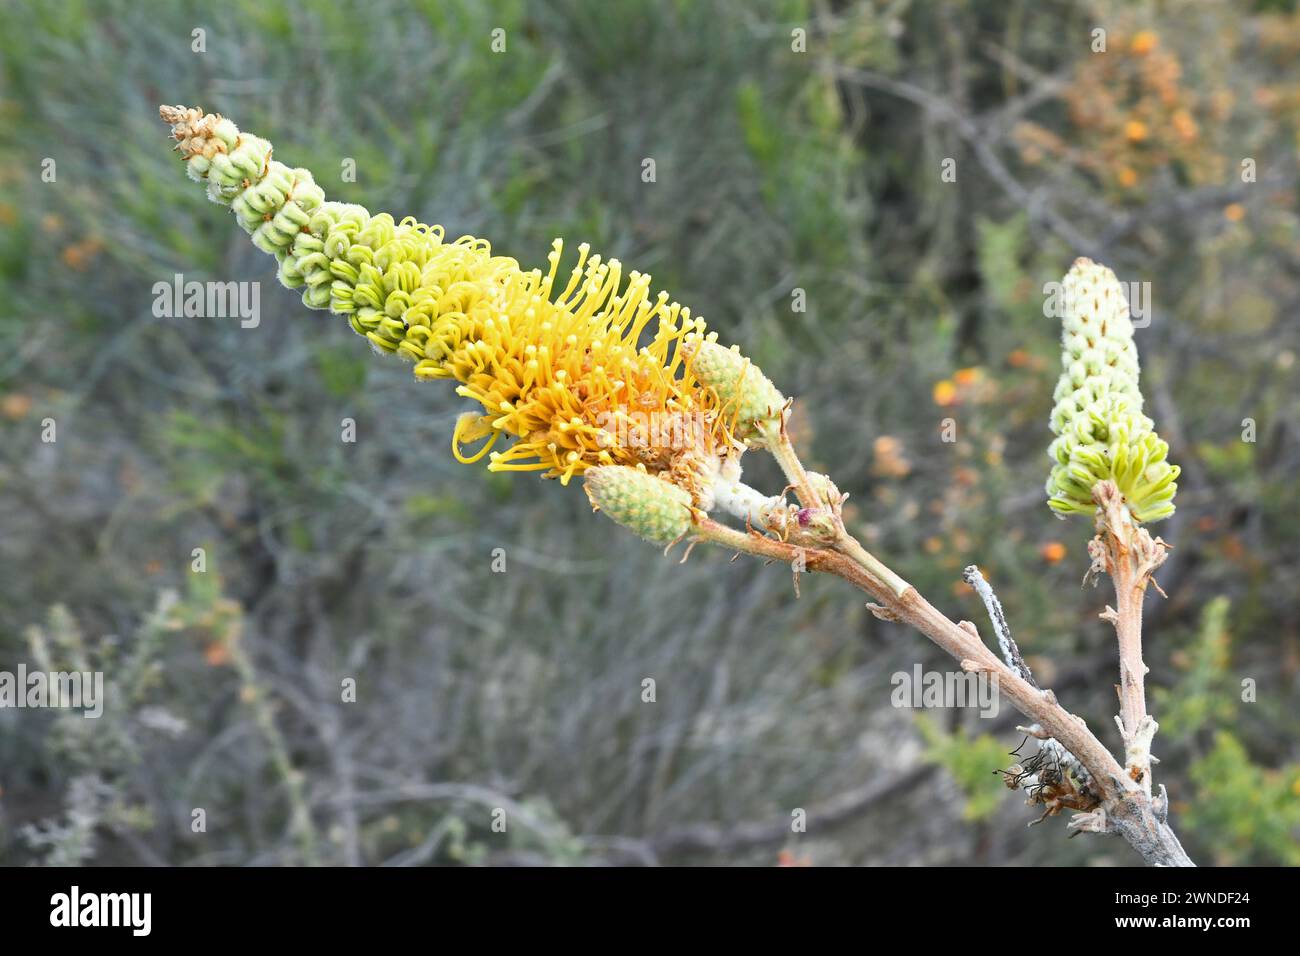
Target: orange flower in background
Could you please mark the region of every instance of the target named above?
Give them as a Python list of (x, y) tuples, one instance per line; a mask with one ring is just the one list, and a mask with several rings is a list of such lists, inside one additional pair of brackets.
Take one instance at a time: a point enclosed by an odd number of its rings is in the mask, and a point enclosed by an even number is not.
[(936, 382), (932, 389), (932, 397), (935, 404), (944, 407), (969, 403), (980, 404), (988, 401), (997, 392), (997, 383), (986, 375), (982, 367), (974, 366), (955, 370), (950, 378)]
[(228, 664), (231, 659), (231, 652), (228, 643), (223, 640), (216, 640), (206, 645), (203, 655), (205, 663), (211, 667), (219, 667)]
[(1136, 143), (1145, 141), (1149, 135), (1149, 130), (1146, 124), (1139, 120), (1130, 120), (1125, 123), (1124, 130), (1125, 138), (1131, 143)]
[(1190, 142), (1196, 139), (1199, 131), (1197, 124), (1188, 111), (1184, 109), (1180, 109), (1173, 114), (1172, 121), (1175, 131), (1186, 142)]
[(1224, 218), (1231, 222), (1239, 222), (1245, 217), (1245, 208), (1239, 203), (1232, 203), (1224, 208), (1223, 212)]
[(71, 268), (78, 271), (83, 271), (89, 266), (90, 262), (102, 248), (102, 244), (97, 240), (92, 238), (73, 243), (62, 250), (61, 257), (64, 263)]
[(904, 477), (911, 472), (911, 464), (904, 455), (901, 441), (893, 436), (883, 435), (877, 437), (873, 443), (874, 463), (872, 473), (883, 477), (898, 478)]
[(1050, 564), (1055, 564), (1063, 560), (1067, 552), (1065, 545), (1057, 541), (1052, 541), (1044, 544), (1039, 548), (1039, 552), (1043, 559)]
[(1095, 177), (1112, 191), (1134, 195), (1157, 171), (1176, 164), (1180, 174), (1196, 184), (1223, 181), (1228, 169), (1221, 135), (1232, 106), (1232, 91), (1184, 84), (1182, 64), (1175, 50), (1161, 43), (1151, 28), (1128, 33), (1118, 26), (1113, 30), (1113, 47), (1106, 55), (1081, 58), (1076, 67), (1073, 80), (1061, 94), (1069, 118), (1062, 128), (1053, 131), (1028, 120), (1016, 125), (1014, 135), (1022, 154), (1032, 148), (1035, 159), (1045, 156), (1064, 162)]
[(1154, 50), (1158, 43), (1158, 36), (1154, 31), (1146, 30), (1138, 32), (1134, 35), (1130, 44), (1130, 52), (1139, 56), (1143, 56)]
[(24, 393), (14, 392), (6, 395), (0, 402), (0, 415), (11, 420), (17, 420), (23, 418), (30, 412), (32, 405), (32, 399)]

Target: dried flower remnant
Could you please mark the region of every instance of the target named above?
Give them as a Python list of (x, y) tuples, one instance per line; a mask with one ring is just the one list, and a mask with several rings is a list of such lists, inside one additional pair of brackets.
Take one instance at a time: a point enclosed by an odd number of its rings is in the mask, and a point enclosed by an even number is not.
[(1033, 826), (1066, 809), (1083, 812), (1093, 811), (1101, 805), (1101, 799), (1093, 789), (1091, 776), (1078, 760), (1050, 736), (1045, 736), (1039, 725), (1017, 729), (1026, 734), (1026, 740), (1011, 754), (1018, 757), (1021, 748), (1032, 738), (1036, 741), (1036, 752), (1022, 762), (998, 771), (1009, 789), (1026, 792), (1028, 805), (1040, 805), (1044, 807), (1042, 815), (1028, 824)]

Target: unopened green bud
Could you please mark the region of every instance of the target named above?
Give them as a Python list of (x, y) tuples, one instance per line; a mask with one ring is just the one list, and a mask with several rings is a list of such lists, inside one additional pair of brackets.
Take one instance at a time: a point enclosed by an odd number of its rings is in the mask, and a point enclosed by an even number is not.
[(686, 340), (682, 346), (691, 373), (699, 383), (715, 391), (722, 405), (722, 415), (729, 421), (735, 420), (734, 432), (738, 438), (749, 440), (754, 437), (762, 425), (779, 425), (786, 400), (762, 371), (735, 347), (728, 349), (716, 343), (714, 333), (707, 337), (697, 336)]
[(684, 489), (639, 467), (612, 465), (589, 468), (584, 472), (584, 488), (594, 508), (648, 541), (665, 544), (675, 541), (688, 531), (692, 524), (691, 495)]
[(1167, 462), (1168, 445), (1155, 434), (1153, 422), (1142, 413), (1143, 397), (1139, 388), (1139, 366), (1127, 300), (1113, 271), (1082, 257), (1076, 261), (1064, 281), (1064, 304), (1062, 374), (1055, 391), (1051, 427), (1056, 436), (1048, 451), (1055, 463), (1046, 486), (1051, 508), (1060, 515), (1096, 512), (1091, 490), (1099, 481), (1113, 479), (1135, 519), (1152, 522), (1171, 515), (1179, 468)]

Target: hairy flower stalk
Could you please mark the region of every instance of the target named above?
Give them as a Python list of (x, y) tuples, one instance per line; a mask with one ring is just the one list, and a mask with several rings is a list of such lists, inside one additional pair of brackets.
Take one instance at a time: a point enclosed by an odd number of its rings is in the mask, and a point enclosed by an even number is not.
[[(281, 282), (301, 291), (305, 305), (341, 314), (375, 349), (410, 360), (419, 379), (449, 379), (481, 409), (461, 416), (452, 432), (453, 453), (464, 462), (487, 458), (490, 470), (535, 470), (566, 483), (579, 475), (593, 507), (652, 543), (670, 545), (686, 537), (783, 563), (795, 574), (824, 571), (842, 578), (880, 602), (867, 605), (876, 616), (913, 625), (969, 671), (988, 672), (1044, 743), (1033, 773), (1049, 809), (1076, 809), (1072, 828), (1121, 833), (1150, 863), (1191, 864), (1164, 820), (1164, 811), (1079, 720), (1020, 668), (986, 647), (974, 625), (951, 621), (863, 546), (843, 525), (843, 495), (828, 477), (806, 471), (786, 431), (790, 403), (740, 351), (719, 346), (702, 321), (661, 293), (652, 297), (649, 277), (591, 254), (584, 244), (568, 277), (561, 278), (562, 243), (556, 239), (545, 270), (528, 270), (471, 236), (447, 242), (442, 228), (326, 200), (309, 172), (275, 161), (269, 143), (196, 108), (161, 107), (191, 178), (206, 184), (210, 199), (229, 206), (257, 246), (277, 258)], [(1088, 390), (1061, 414), (1065, 476), (1060, 483), (1066, 510), (1075, 510), (1086, 467), (1128, 483), (1138, 521), (1158, 517), (1172, 495), (1141, 419), (1134, 357), (1131, 389), (1115, 384), (1124, 405), (1110, 403), (1110, 391)], [(747, 450), (772, 453), (789, 485), (771, 497), (743, 483), (740, 462)], [(1103, 321), (1095, 334), (1076, 321), (1085, 343), (1123, 335), (1119, 323)], [(1145, 450), (1140, 469), (1112, 451), (1116, 444)], [(743, 530), (715, 519), (716, 511), (744, 525)], [(1119, 340), (1104, 356), (1128, 354)], [(514, 442), (502, 451), (492, 447), (503, 435)], [(1084, 369), (1101, 366), (1080, 350)], [(472, 454), (460, 445), (483, 442)], [(1052, 776), (1064, 766), (1066, 783)]]
[(1063, 371), (1055, 391), (1051, 427), (1057, 437), (1048, 451), (1055, 463), (1046, 486), (1051, 508), (1060, 515), (1097, 513), (1092, 491), (1100, 481), (1114, 480), (1136, 521), (1156, 521), (1171, 515), (1179, 468), (1167, 462), (1168, 445), (1155, 433), (1152, 420), (1142, 414), (1143, 397), (1139, 389), (1139, 365), (1127, 300), (1111, 269), (1080, 257), (1064, 279)]

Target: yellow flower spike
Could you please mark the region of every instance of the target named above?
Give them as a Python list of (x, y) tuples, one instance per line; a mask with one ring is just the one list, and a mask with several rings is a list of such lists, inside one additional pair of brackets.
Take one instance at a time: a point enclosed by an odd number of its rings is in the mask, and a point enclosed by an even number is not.
[[(460, 395), (479, 402), (487, 415), (460, 419), (452, 439), (454, 457), (469, 464), (487, 457), (489, 470), (539, 470), (564, 482), (594, 466), (645, 464), (657, 472), (695, 474), (695, 460), (729, 444), (721, 394), (698, 383), (684, 359), (683, 342), (704, 327), (664, 293), (651, 294), (649, 275), (624, 272), (619, 259), (604, 260), (583, 243), (568, 277), (559, 282), (564, 243), (557, 239), (547, 257), (547, 270), (523, 270), (515, 259), (494, 254), (488, 241), (467, 236), (448, 243), (442, 227), (370, 212), (359, 205), (328, 201), (307, 170), (290, 168), (272, 158), (272, 146), (221, 117), (184, 107), (161, 107), (191, 179), (205, 183), (212, 200), (229, 205), (258, 248), (276, 256), (281, 283), (300, 291), (306, 306), (346, 315), (349, 325), (380, 351), (410, 360), (418, 380), (454, 378)], [(599, 438), (620, 411), (652, 417), (697, 416), (706, 427), (696, 447), (632, 446)], [(505, 452), (488, 451), (503, 433), (516, 440)], [(487, 437), (488, 443), (470, 455), (460, 445)]]

